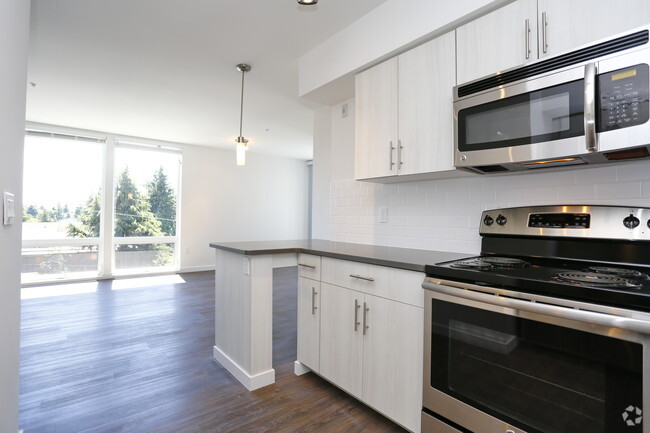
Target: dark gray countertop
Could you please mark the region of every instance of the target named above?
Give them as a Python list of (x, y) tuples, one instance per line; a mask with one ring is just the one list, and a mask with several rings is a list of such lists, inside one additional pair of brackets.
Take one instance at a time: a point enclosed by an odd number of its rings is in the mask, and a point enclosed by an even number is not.
[(210, 247), (245, 255), (253, 255), (291, 253), (299, 252), (390, 267), (423, 272), (425, 265), (464, 258), (472, 255), (440, 251), (424, 250), (390, 247), (370, 245), (346, 243), (323, 240), (285, 240), (286, 241), (215, 242), (209, 243)]

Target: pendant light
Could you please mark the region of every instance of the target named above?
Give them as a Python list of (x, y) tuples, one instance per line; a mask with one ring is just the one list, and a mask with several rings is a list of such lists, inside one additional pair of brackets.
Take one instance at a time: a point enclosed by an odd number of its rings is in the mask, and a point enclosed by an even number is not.
[(243, 111), (244, 85), (244, 77), (245, 73), (251, 71), (251, 66), (246, 64), (241, 64), (236, 65), (237, 70), (242, 73), (241, 103), (240, 108), (240, 124), (239, 135), (236, 140), (236, 155), (237, 165), (245, 165), (245, 154), (248, 149), (248, 144), (249, 140), (243, 137), (242, 133)]
[(304, 5), (314, 5), (319, 1), (317, 0), (297, 0), (299, 4)]

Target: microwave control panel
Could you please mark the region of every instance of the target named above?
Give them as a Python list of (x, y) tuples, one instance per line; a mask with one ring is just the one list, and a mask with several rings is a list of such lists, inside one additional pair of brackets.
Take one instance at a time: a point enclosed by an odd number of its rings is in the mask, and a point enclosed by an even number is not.
[(648, 121), (650, 116), (649, 99), (649, 68), (646, 63), (598, 75), (599, 105), (598, 109), (599, 115), (597, 126), (598, 133), (642, 124)]

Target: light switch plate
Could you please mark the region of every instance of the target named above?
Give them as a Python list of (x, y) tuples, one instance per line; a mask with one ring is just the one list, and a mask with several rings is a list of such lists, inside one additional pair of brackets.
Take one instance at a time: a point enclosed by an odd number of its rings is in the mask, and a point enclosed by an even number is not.
[(15, 218), (15, 198), (14, 194), (7, 192), (3, 192), (3, 223), (5, 226), (13, 223)]

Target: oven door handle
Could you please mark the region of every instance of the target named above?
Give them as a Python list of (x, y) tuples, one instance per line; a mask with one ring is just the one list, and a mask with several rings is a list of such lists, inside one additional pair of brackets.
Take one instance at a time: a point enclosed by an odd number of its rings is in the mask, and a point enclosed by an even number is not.
[(462, 283), (437, 280), (429, 278), (422, 283), (423, 288), (451, 296), (482, 303), (560, 318), (627, 330), (644, 334), (650, 334), (650, 322), (619, 316), (583, 310), (567, 307), (514, 299), (496, 294), (487, 294), (474, 291), (472, 285)]

